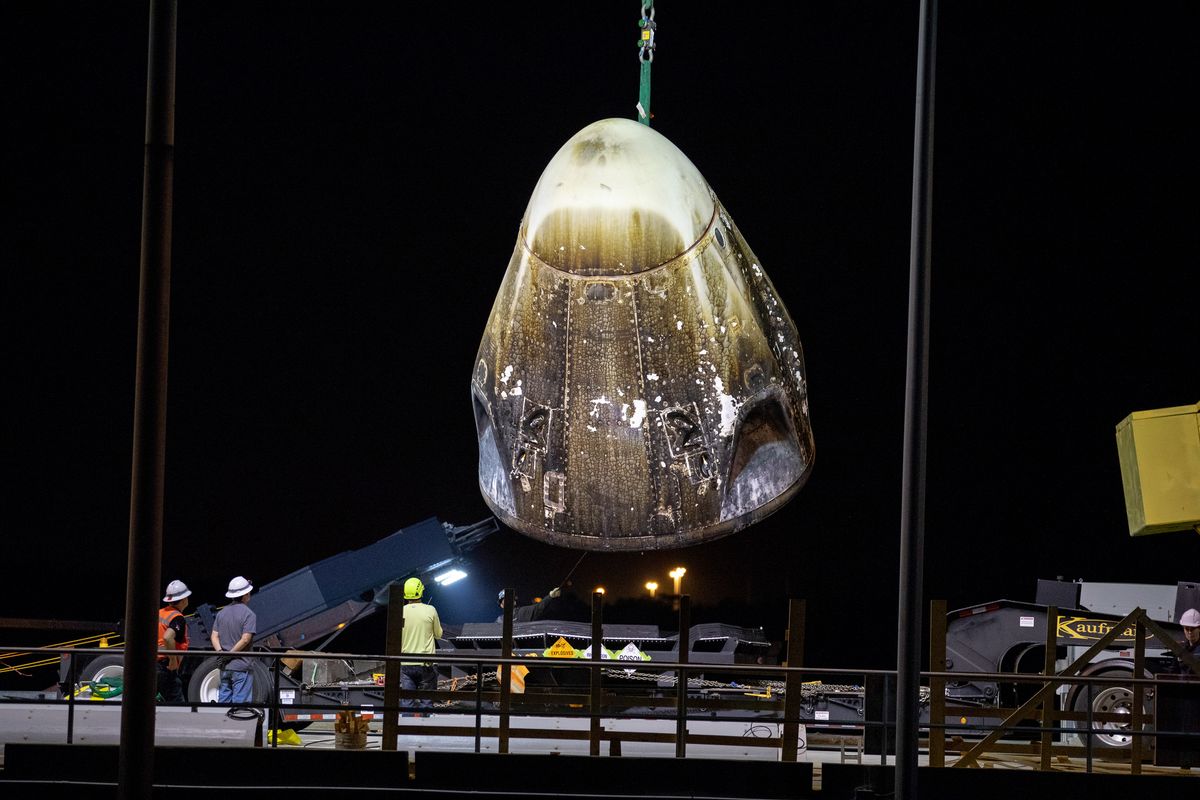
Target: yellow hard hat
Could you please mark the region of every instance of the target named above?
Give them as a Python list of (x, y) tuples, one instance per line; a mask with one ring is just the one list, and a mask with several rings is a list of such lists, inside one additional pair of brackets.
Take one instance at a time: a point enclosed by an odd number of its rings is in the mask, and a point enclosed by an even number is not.
[(411, 577), (404, 582), (404, 595), (405, 599), (418, 599), (423, 596), (424, 588), (423, 582), (418, 577)]

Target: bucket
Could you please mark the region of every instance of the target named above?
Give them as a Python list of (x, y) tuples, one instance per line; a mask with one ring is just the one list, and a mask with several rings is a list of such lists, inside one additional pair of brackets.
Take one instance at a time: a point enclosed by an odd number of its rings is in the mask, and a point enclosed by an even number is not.
[(357, 732), (339, 732), (335, 733), (335, 749), (366, 749), (367, 732), (364, 730)]

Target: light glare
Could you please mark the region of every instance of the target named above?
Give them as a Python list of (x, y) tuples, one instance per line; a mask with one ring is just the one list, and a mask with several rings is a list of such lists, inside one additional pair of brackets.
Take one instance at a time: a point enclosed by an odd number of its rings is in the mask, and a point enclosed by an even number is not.
[(448, 586), (468, 576), (467, 573), (459, 569), (452, 569), (437, 575), (434, 579), (435, 583), (441, 586)]

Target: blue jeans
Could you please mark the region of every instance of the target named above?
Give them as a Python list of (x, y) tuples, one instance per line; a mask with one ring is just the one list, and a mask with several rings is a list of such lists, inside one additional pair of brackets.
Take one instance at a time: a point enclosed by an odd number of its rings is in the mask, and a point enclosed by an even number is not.
[(224, 703), (250, 704), (252, 699), (253, 676), (247, 671), (221, 670), (218, 694), (218, 702)]
[[(435, 668), (431, 666), (411, 665), (406, 665), (401, 667), (400, 683), (402, 690), (437, 690), (437, 673)], [(432, 705), (430, 700), (402, 700), (402, 708), (428, 708)]]

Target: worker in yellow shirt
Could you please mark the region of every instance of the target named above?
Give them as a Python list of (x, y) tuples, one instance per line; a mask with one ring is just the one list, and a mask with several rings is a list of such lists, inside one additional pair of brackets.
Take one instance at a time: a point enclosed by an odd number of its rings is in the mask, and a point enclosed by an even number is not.
[[(437, 611), (433, 606), (423, 602), (424, 584), (419, 578), (411, 577), (404, 582), (405, 606), (403, 610), (403, 627), (401, 649), (403, 654), (434, 654), (436, 647), (436, 640), (442, 637), (443, 631)], [(430, 662), (404, 661), (401, 665), (400, 687), (405, 690), (437, 690), (437, 671)], [(407, 700), (402, 704), (408, 708), (428, 708), (432, 703), (428, 700)]]

